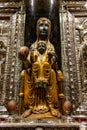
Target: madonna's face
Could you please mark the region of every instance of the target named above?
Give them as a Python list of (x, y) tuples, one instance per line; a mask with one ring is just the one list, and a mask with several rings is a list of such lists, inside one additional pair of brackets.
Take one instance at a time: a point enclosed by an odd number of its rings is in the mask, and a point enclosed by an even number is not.
[(49, 25), (48, 21), (40, 21), (38, 26), (39, 36), (43, 39), (47, 38), (48, 36), (49, 29), (50, 25)]

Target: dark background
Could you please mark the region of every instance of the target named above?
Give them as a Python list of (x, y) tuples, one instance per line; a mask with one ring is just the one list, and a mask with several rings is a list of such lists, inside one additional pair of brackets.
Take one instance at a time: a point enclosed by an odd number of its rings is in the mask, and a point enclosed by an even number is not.
[(51, 31), (50, 40), (53, 45), (54, 45), (56, 53), (57, 53), (58, 57), (58, 65), (60, 70), (61, 68), (61, 50), (60, 35), (60, 29), (59, 14), (59, 5), (58, 0), (33, 0), (33, 3), (32, 0), (26, 0), (25, 3), (26, 14), (25, 29), (25, 45), (29, 47), (30, 47), (31, 44), (35, 42), (37, 38), (36, 35), (36, 25), (38, 18), (42, 17), (46, 17), (50, 19), (51, 21)]

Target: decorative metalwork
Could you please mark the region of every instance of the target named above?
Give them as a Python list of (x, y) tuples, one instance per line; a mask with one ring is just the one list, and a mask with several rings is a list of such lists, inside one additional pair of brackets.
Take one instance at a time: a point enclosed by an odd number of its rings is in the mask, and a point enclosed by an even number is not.
[(14, 94), (14, 98), (18, 104), (19, 97), (18, 95), (19, 91), (20, 79), (20, 72), (22, 68), (22, 64), (20, 60), (18, 58), (18, 49), (22, 46), (24, 45), (24, 34), (25, 20), (25, 13), (21, 11), (19, 12), (18, 13), (18, 35), (17, 33), (18, 37), (17, 42), (16, 55), (16, 63), (15, 70), (15, 74), (14, 81), (15, 79), (14, 84), (14, 89), (15, 87)]
[[(0, 25), (2, 24), (2, 26), (0, 26), (0, 36), (3, 43), (4, 42), (6, 45), (6, 51), (4, 55), (5, 55), (5, 65), (2, 67), (4, 67), (3, 78), (3, 83), (1, 82), (2, 85), (0, 91), (1, 89), (2, 94), (1, 95), (1, 103), (4, 104), (8, 101), (8, 100), (13, 99), (17, 100), (17, 96), (19, 80), (19, 72), (21, 68), (21, 63), (18, 59), (17, 56), (18, 58), (18, 48), (22, 45), (24, 44), (24, 29), (25, 15), (22, 9), (21, 8), (22, 1), (21, 3), (11, 3), (7, 2), (5, 6), (5, 3), (1, 3), (3, 4), (3, 8), (11, 8), (11, 9), (15, 7), (15, 4), (16, 4), (17, 8), (17, 10), (13, 9), (17, 12), (13, 14), (14, 11), (9, 10), (11, 11), (10, 12), (7, 10), (8, 13), (4, 15), (2, 14), (6, 12), (0, 12), (1, 13), (0, 20)], [(0, 56), (2, 57), (1, 54)], [(20, 10), (18, 10), (19, 8)], [(1, 77), (0, 79), (1, 81)], [(4, 19), (6, 20), (3, 20)]]
[[(82, 70), (83, 60), (81, 60), (81, 56), (79, 60), (79, 54), (81, 46), (83, 46), (82, 38), (83, 34), (87, 28), (87, 16), (86, 11), (87, 13), (87, 8), (84, 7), (86, 1), (78, 1), (80, 2), (74, 1), (69, 1), (65, 0), (67, 1), (63, 1), (63, 14), (65, 19), (64, 20), (66, 23), (63, 24), (64, 34), (64, 40), (62, 44), (62, 51), (65, 55), (64, 56), (66, 60), (65, 60), (67, 64), (65, 64), (66, 66), (66, 68), (62, 69), (64, 70), (64, 75), (66, 75), (65, 70), (67, 70), (67, 66), (68, 66), (68, 74), (70, 86), (72, 86), (69, 90), (71, 91), (68, 91), (68, 95), (69, 94), (74, 96), (71, 96), (71, 99), (73, 104), (73, 106), (74, 104), (76, 109), (78, 105), (79, 107), (79, 102), (81, 107), (86, 105), (86, 87), (83, 89), (82, 89), (84, 85), (83, 84), (83, 76), (87, 77), (86, 76), (86, 70), (87, 72), (86, 63), (85, 66), (86, 69), (84, 73)], [(63, 51), (66, 50), (66, 45), (68, 49), (68, 51)], [(68, 9), (68, 18), (66, 15)], [(73, 79), (73, 81), (71, 82), (71, 76)], [(63, 68), (64, 66), (64, 60), (63, 62)], [(72, 63), (70, 61), (69, 63), (71, 57), (71, 59)], [(73, 19), (73, 24), (72, 21), (72, 17)], [(68, 24), (68, 28), (66, 27)], [(72, 85), (71, 83), (72, 83), (74, 84)], [(69, 44), (70, 41), (70, 46)], [(68, 34), (68, 36), (66, 35)], [(64, 44), (65, 42), (65, 46)], [(70, 55), (71, 52), (71, 56)], [(73, 58), (72, 56), (73, 54)], [(68, 30), (68, 33), (67, 32)], [(86, 85), (86, 82), (85, 83)], [(75, 100), (72, 100), (73, 99)], [(85, 105), (82, 105), (83, 104)]]
[(10, 24), (9, 18), (7, 21), (4, 17), (4, 20), (1, 20), (1, 35), (0, 36), (2, 41), (0, 42), (3, 43), (3, 47), (1, 47), (1, 50), (4, 52), (1, 52), (1, 58), (2, 56), (1, 60), (2, 64), (4, 63), (3, 67), (4, 67), (2, 72), (2, 67), (1, 65), (1, 69), (2, 73), (1, 71), (1, 75), (3, 78), (1, 82), (2, 83), (1, 86), (2, 90), (1, 91), (2, 93), (1, 98), (1, 102), (5, 102), (3, 100), (5, 97), (6, 90), (4, 86), (5, 82), (6, 75), (5, 74), (7, 65), (8, 53), (9, 40), (9, 36), (10, 28), (9, 30)]
[[(0, 86), (0, 91), (2, 91), (3, 84), (4, 74), (5, 67), (6, 55), (6, 46), (4, 42), (2, 41), (0, 41), (0, 84), (1, 88)], [(0, 96), (1, 98), (1, 93)]]
[[(11, 41), (13, 48), (12, 46), (12, 51), (13, 53), (11, 54), (12, 60), (10, 74), (10, 80), (9, 87), (10, 85), (9, 90), (9, 100), (13, 99), (18, 100), (17, 96), (18, 94), (18, 90), (20, 80), (19, 82), (20, 75), (19, 77), (19, 70), (20, 72), (22, 65), (21, 67), (21, 63), (18, 59), (18, 49), (21, 45), (22, 44), (23, 46), (24, 42), (23, 44), (24, 41), (22, 39), (22, 42), (20, 36), (23, 37), (25, 36), (23, 35), (22, 35), (24, 31), (24, 27), (23, 29), (24, 25), (22, 28), (21, 24), (23, 25), (24, 24), (24, 19), (23, 15), (25, 14), (17, 12), (16, 14), (12, 16), (13, 21), (12, 26), (13, 26), (12, 31), (13, 37), (11, 34), (12, 38)], [(23, 21), (22, 23), (21, 23), (22, 19)], [(22, 18), (23, 16), (23, 19)], [(21, 31), (23, 32), (20, 32)]]
[[(77, 63), (79, 71), (78, 75), (80, 80), (79, 93), (80, 94), (79, 98), (80, 96), (79, 100), (79, 104), (80, 104), (76, 111), (77, 115), (79, 110), (81, 116), (82, 113), (82, 115), (87, 113), (87, 106), (86, 108), (87, 104), (87, 100), (86, 102), (87, 98), (87, 91), (86, 93), (87, 85), (87, 67), (86, 63), (87, 64), (86, 60), (87, 54), (87, 45), (86, 41), (87, 43), (86, 37), (87, 39), (87, 33), (86, 35), (87, 31), (87, 20), (84, 16), (84, 18), (79, 18), (77, 19), (76, 17), (76, 29), (78, 29), (78, 33), (76, 33), (76, 37), (78, 37), (76, 41), (76, 49), (78, 53), (77, 54), (78, 59), (77, 61), (78, 65)], [(78, 22), (79, 20), (79, 24), (77, 24)]]
[(78, 92), (77, 73), (76, 59), (75, 46), (75, 41), (74, 37), (75, 33), (75, 29), (74, 26), (75, 28), (74, 16), (71, 15), (73, 14), (71, 14), (66, 10), (62, 10), (65, 11), (63, 15), (64, 16), (63, 19), (64, 17), (63, 24), (63, 31), (64, 39), (62, 45), (62, 65), (63, 71), (65, 78), (64, 86), (65, 90), (66, 100), (71, 100), (73, 107), (73, 109), (74, 111), (78, 103), (78, 95), (77, 91)]

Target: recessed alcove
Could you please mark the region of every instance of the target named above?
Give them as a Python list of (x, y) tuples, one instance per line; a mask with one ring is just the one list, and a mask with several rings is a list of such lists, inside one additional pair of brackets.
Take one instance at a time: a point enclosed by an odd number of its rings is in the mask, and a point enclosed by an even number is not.
[[(64, 77), (63, 85), (63, 89), (65, 97), (64, 100), (69, 100), (72, 104), (73, 108), (71, 112), (72, 115), (77, 115), (78, 111), (77, 111), (79, 107), (85, 109), (83, 113), (86, 118), (87, 111), (85, 106), (87, 106), (87, 94), (86, 90), (87, 90), (86, 82), (85, 81), (85, 86), (83, 81), (86, 80), (83, 76), (83, 75), (87, 75), (87, 71), (83, 72), (82, 69), (83, 59), (80, 63), (79, 60), (79, 54), (81, 45), (83, 45), (83, 37), (85, 32), (87, 32), (87, 12), (86, 1), (84, 0), (77, 0), (79, 1), (71, 0), (53, 0), (46, 0), (48, 1), (42, 0), (9, 0), (0, 0), (0, 43), (4, 42), (3, 43), (3, 48), (5, 49), (0, 48), (0, 106), (5, 106), (9, 100), (13, 99), (16, 101), (17, 105), (17, 109), (16, 114), (18, 111), (19, 98), (20, 78), (20, 73), (23, 67), (21, 62), (18, 58), (18, 51), (20, 47), (26, 45), (28, 48), (36, 39), (36, 25), (38, 18), (43, 17), (50, 19), (51, 23), (51, 31), (50, 40), (53, 45), (54, 45), (56, 52), (58, 56), (58, 66), (60, 70), (62, 70)], [(6, 128), (6, 124), (2, 124), (2, 122), (0, 119), (0, 129), (32, 129), (30, 130), (41, 129), (37, 127), (40, 127), (45, 130), (49, 130), (50, 129), (54, 130), (59, 129), (59, 130), (66, 129), (76, 130), (80, 129), (81, 125), (79, 122), (73, 122), (73, 124), (70, 122), (66, 124), (61, 119), (50, 121), (53, 124), (45, 122), (41, 120), (41, 122), (37, 122), (38, 120), (37, 118), (36, 122), (31, 121), (31, 125), (26, 122), (20, 123), (19, 122), (17, 126), (15, 125), (17, 124), (13, 123), (12, 124), (8, 123)], [(85, 69), (86, 71), (87, 69), (87, 65)]]

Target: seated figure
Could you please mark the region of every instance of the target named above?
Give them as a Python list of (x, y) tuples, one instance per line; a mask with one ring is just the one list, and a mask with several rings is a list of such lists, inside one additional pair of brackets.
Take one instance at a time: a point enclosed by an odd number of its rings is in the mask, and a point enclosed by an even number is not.
[[(37, 38), (36, 42), (31, 45), (30, 50), (26, 47), (24, 46), (20, 48), (19, 53), (19, 57), (23, 62), (24, 66), (24, 70), (21, 73), (21, 78), (20, 91), (19, 95), (20, 97), (19, 110), (19, 114), (22, 114), (23, 117), (27, 117), (35, 114), (41, 114), (41, 117), (60, 117), (61, 115), (57, 107), (58, 107), (58, 98), (64, 98), (64, 94), (62, 92), (62, 85), (63, 77), (62, 73), (57, 67), (57, 58), (54, 47), (53, 46), (50, 42), (49, 40), (51, 24), (50, 20), (46, 18), (40, 18), (37, 22)], [(60, 92), (60, 93), (58, 92), (59, 90)]]

